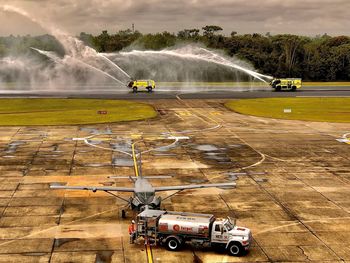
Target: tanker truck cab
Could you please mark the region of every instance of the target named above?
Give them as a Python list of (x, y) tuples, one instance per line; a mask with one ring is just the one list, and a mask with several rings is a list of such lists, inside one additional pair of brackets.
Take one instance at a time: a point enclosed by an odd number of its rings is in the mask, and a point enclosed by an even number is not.
[(228, 216), (228, 218), (220, 221), (217, 220), (213, 222), (211, 238), (212, 246), (225, 247), (229, 254), (236, 256), (242, 254), (242, 252), (249, 250), (251, 243), (252, 236), (251, 232), (248, 228), (240, 227), (236, 226), (236, 220), (232, 221)]

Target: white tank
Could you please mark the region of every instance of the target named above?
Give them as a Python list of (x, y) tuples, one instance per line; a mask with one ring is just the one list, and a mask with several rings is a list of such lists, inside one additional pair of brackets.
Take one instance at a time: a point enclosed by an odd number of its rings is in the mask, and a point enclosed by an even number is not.
[(215, 219), (214, 215), (206, 214), (179, 213), (173, 212), (163, 214), (160, 218), (158, 222), (158, 232), (166, 234), (182, 234), (203, 236), (208, 237), (209, 235), (209, 228), (211, 224)]

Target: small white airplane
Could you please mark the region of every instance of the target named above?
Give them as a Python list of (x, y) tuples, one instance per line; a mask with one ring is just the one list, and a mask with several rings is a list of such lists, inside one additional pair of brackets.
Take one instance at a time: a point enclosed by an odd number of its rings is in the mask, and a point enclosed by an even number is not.
[[(150, 209), (160, 209), (162, 199), (160, 196), (156, 196), (156, 192), (169, 191), (177, 191), (170, 195), (163, 199), (163, 200), (167, 199), (176, 194), (184, 190), (192, 189), (205, 188), (217, 187), (226, 189), (235, 187), (236, 183), (232, 182), (228, 183), (204, 184), (181, 185), (175, 186), (169, 186), (153, 187), (147, 179), (161, 179), (172, 178), (169, 176), (143, 176), (141, 175), (137, 177), (108, 177), (110, 178), (119, 179), (128, 178), (134, 183), (134, 187), (117, 187), (95, 186), (74, 186), (52, 185), (49, 187), (52, 189), (82, 190), (89, 190), (93, 192), (99, 191), (103, 191), (112, 195), (126, 202), (128, 207), (131, 207), (132, 210), (142, 211), (147, 208)], [(115, 194), (112, 192), (124, 192), (133, 193), (133, 196), (128, 199), (126, 199)], [(122, 210), (122, 217), (124, 218), (126, 213), (125, 210)]]

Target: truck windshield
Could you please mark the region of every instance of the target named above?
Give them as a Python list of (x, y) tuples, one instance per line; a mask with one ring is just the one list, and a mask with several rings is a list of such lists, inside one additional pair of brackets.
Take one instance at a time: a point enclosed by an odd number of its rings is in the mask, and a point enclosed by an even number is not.
[(234, 225), (228, 221), (226, 221), (224, 225), (226, 227), (227, 231), (231, 231), (234, 227)]

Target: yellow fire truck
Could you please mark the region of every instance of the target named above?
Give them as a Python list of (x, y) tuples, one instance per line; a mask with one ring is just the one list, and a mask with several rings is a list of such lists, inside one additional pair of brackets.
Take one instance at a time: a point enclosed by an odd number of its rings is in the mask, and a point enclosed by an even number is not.
[(292, 91), (296, 91), (296, 90), (301, 88), (302, 86), (302, 79), (298, 78), (286, 78), (284, 79), (273, 79), (270, 83), (271, 87), (277, 91), (285, 90)]
[(128, 87), (132, 89), (134, 93), (136, 93), (141, 89), (145, 89), (149, 92), (153, 92), (151, 91), (154, 90), (156, 86), (155, 85), (155, 81), (153, 80), (134, 80), (129, 82)]

